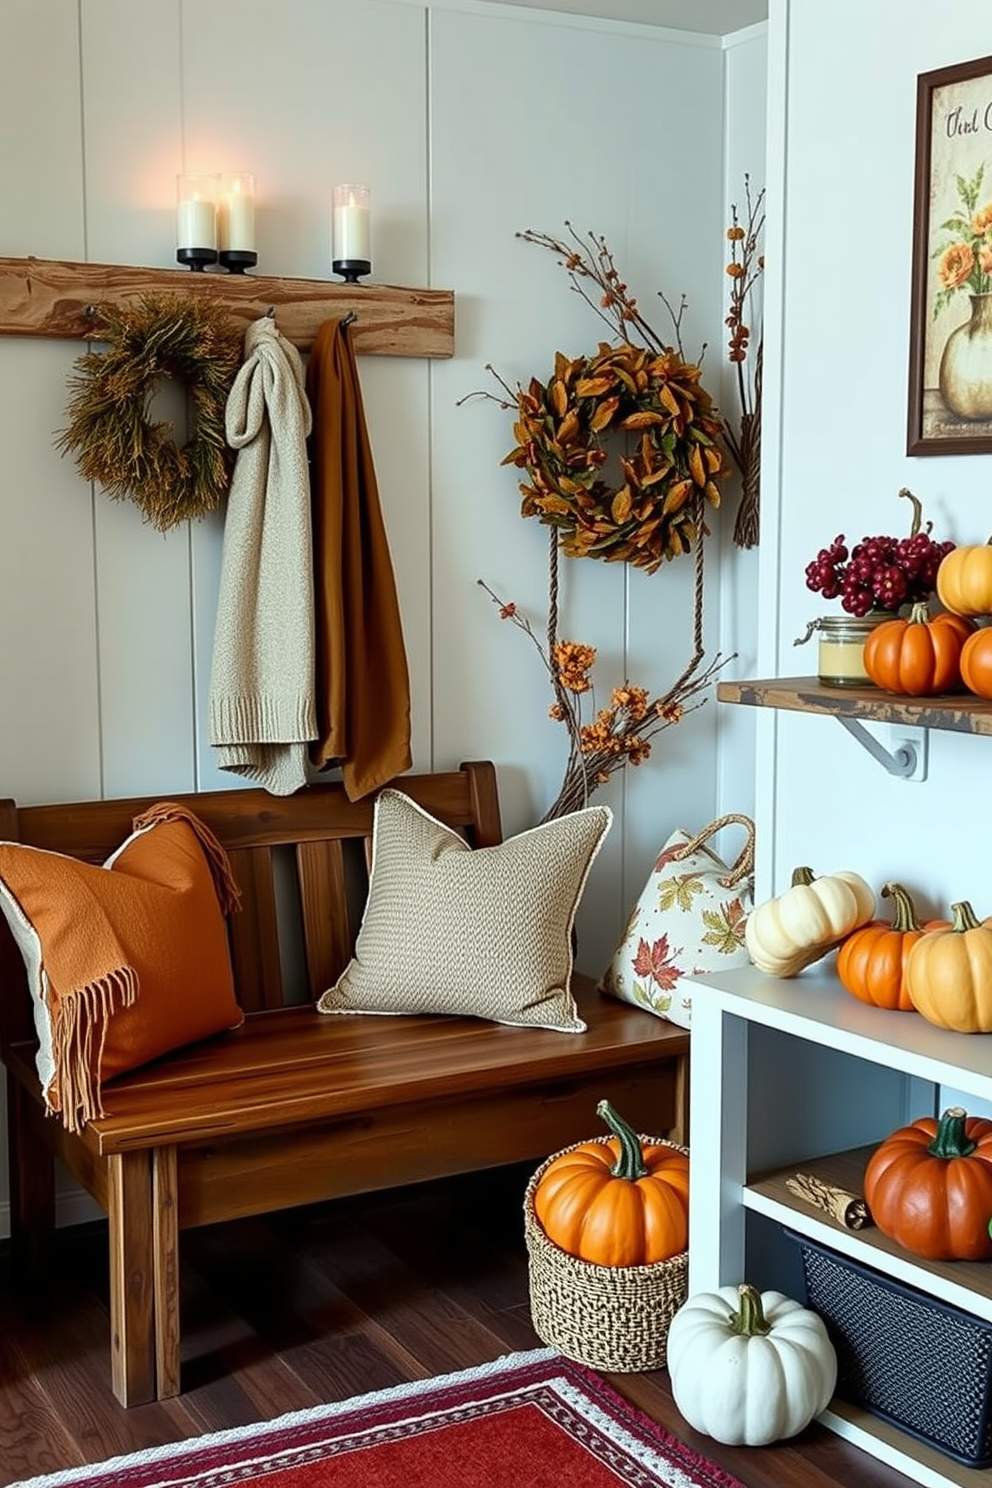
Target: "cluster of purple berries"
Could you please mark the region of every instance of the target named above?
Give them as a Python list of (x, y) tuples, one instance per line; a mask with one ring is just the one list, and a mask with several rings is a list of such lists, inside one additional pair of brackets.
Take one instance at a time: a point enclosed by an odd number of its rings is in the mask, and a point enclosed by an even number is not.
[(937, 570), (943, 557), (956, 546), (952, 541), (935, 542), (926, 531), (919, 531), (914, 535), (899, 539), (885, 536), (865, 537), (849, 552), (843, 534), (837, 536), (828, 548), (821, 549), (805, 570), (807, 587), (829, 599), (840, 596), (843, 609), (859, 618), (875, 608), (895, 612), (904, 605), (927, 601), (935, 591)]

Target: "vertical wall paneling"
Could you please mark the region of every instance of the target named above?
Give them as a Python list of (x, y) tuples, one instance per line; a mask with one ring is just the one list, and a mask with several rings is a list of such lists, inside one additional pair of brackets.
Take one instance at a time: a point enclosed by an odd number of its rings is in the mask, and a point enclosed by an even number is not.
[[(112, 501), (96, 490), (97, 572), (104, 790), (107, 795), (190, 789), (193, 785), (193, 708), (190, 633), (189, 532), (186, 523), (163, 535), (143, 521), (141, 510), (131, 501)], [(148, 8), (129, 5), (126, 0), (83, 0), (82, 65), (88, 258), (92, 261), (175, 266), (177, 277), (183, 272), (175, 262), (175, 177), (182, 164), (182, 38), (179, 0)], [(167, 382), (150, 391), (150, 417), (173, 422), (176, 440), (183, 441), (189, 433), (182, 389)]]
[[(520, 518), (516, 471), (499, 463), (513, 443), (513, 415), (482, 399), (456, 406), (474, 390), (500, 391), (484, 366), (490, 362), (510, 385), (551, 374), (556, 349), (572, 355), (592, 353), (610, 330), (573, 290), (552, 253), (514, 237), (523, 228), (564, 235), (564, 222), (605, 235), (624, 275), (663, 334), (671, 329), (656, 292), (691, 301), (682, 331), (687, 350), (718, 339), (722, 212), (722, 56), (719, 44), (698, 38), (490, 6), (480, 15), (438, 9), (432, 14), (433, 270), (458, 293), (458, 348), (453, 362), (435, 368), (434, 511), (436, 733), (448, 758), (493, 751), (501, 770), (508, 829), (535, 821), (557, 792), (566, 756), (564, 730), (548, 720), (549, 682), (527, 638), (499, 616), (475, 581), (482, 577), (525, 612), (543, 640), (547, 611), (547, 528)], [(662, 838), (686, 816), (690, 826), (711, 814), (715, 768), (711, 728), (689, 721), (659, 738), (652, 760), (596, 795), (614, 806), (617, 818), (580, 910), (580, 961), (600, 971)], [(662, 692), (685, 665), (691, 642), (691, 565), (675, 563), (650, 577), (598, 562), (562, 560), (562, 635), (597, 646), (597, 702), (604, 705), (625, 676)], [(603, 100), (575, 82), (597, 76), (625, 122), (621, 130), (603, 130)], [(692, 116), (692, 150), (669, 148)], [(715, 645), (718, 590), (715, 574), (708, 605)], [(513, 89), (488, 86), (493, 78), (513, 79)]]
[[(739, 218), (746, 222), (745, 173), (750, 177), (753, 198), (766, 182), (766, 111), (764, 105), (767, 87), (766, 28), (762, 25), (730, 37), (725, 44), (725, 226), (731, 221), (731, 204), (737, 205)], [(727, 511), (718, 528), (719, 590), (720, 594), (719, 649), (735, 659), (726, 668), (726, 676), (758, 676), (756, 616), (760, 546), (743, 551), (733, 544), (733, 529), (740, 498), (740, 483), (737, 475), (727, 489)], [(750, 811), (754, 793), (757, 720), (752, 710), (717, 707), (718, 773), (717, 813)], [(720, 399), (729, 416), (736, 416), (740, 408), (735, 370), (727, 360), (727, 329), (721, 325), (719, 336), (708, 354), (720, 367)], [(764, 296), (761, 282), (753, 304), (753, 336), (748, 364), (753, 376)], [(724, 260), (720, 267), (724, 306), (729, 305), (729, 282), (724, 273), (728, 244), (722, 237)], [(772, 542), (773, 523), (763, 523), (768, 543)]]
[[(5, 698), (0, 741), (0, 793), (29, 801), (95, 796), (101, 792), (99, 668), (97, 650), (93, 495), (53, 447), (53, 437), (64, 421), (66, 379), (79, 346), (0, 337), (0, 444), (4, 451), (4, 473), (0, 488), (0, 628), (6, 640), (0, 651), (0, 694)], [(4, 0), (0, 98), (0, 254), (83, 258), (85, 242), (78, 8), (56, 0)], [(44, 87), (27, 59), (45, 58)], [(6, 1172), (5, 1140), (0, 1170)]]
[[(0, 495), (0, 625), (6, 640), (0, 651), (0, 689), (5, 701), (0, 741), (0, 792), (26, 800), (68, 799), (101, 791), (92, 500), (90, 490), (76, 478), (73, 466), (54, 449), (53, 437), (64, 421), (65, 381), (78, 347), (0, 337), (0, 437), (5, 455)], [(56, 0), (7, 0), (4, 6), (0, 126), (1, 252), (56, 257), (82, 257), (84, 245), (79, 37), (76, 7)], [(43, 79), (28, 61), (44, 58)]]
[[(757, 637), (757, 675), (774, 675), (778, 668), (780, 541), (783, 377), (781, 348), (784, 332), (785, 223), (787, 210), (786, 173), (790, 81), (787, 68), (788, 18), (785, 6), (774, 0), (767, 36), (766, 219), (763, 300), (765, 355), (762, 444), (761, 537), (758, 554)], [(755, 819), (759, 824), (755, 873), (755, 900), (770, 897), (786, 868), (777, 862), (775, 789), (779, 717), (771, 709), (755, 717)], [(804, 665), (796, 652), (783, 671), (799, 672)]]

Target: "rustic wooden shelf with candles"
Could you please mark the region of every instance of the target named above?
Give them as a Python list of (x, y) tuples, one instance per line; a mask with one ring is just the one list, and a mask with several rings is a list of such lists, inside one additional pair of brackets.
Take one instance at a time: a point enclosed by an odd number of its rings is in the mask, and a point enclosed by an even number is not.
[(191, 273), (180, 270), (23, 258), (0, 258), (0, 334), (86, 340), (92, 337), (95, 309), (101, 305), (120, 305), (143, 293), (203, 294), (223, 307), (240, 328), (272, 310), (281, 331), (300, 351), (308, 351), (322, 322), (352, 312), (356, 317), (352, 334), (356, 354), (437, 358), (452, 357), (454, 350), (454, 291), (235, 274)]

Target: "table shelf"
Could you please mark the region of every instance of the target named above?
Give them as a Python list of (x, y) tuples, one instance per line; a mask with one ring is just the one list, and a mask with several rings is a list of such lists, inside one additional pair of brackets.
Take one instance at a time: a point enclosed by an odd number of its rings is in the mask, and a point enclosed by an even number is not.
[[(783, 1228), (949, 1305), (992, 1322), (992, 1264), (931, 1262), (912, 1255), (872, 1226), (853, 1231), (787, 1189), (786, 1180), (799, 1171), (860, 1195), (867, 1158), (885, 1135), (932, 1108), (943, 1086), (986, 1101), (992, 1096), (992, 1038), (940, 1030), (917, 1013), (872, 1008), (845, 992), (830, 965), (823, 962), (792, 979), (770, 978), (753, 966), (694, 978), (690, 1082), (693, 1179), (690, 1201), (690, 1294), (740, 1282), (744, 1278), (795, 1294), (794, 1262), (780, 1236)], [(823, 1424), (927, 1488), (988, 1488), (990, 1472), (966, 1467), (859, 1407), (836, 1398), (820, 1418)]]

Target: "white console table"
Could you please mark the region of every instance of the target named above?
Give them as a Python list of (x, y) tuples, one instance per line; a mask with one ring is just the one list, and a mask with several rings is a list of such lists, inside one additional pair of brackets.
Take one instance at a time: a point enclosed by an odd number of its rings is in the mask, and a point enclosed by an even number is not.
[[(792, 1195), (784, 1180), (797, 1170), (811, 1172), (858, 1193), (868, 1152), (898, 1126), (936, 1111), (941, 1086), (992, 1101), (992, 1037), (958, 1034), (937, 1029), (918, 1014), (872, 1009), (848, 994), (836, 980), (830, 959), (790, 980), (773, 979), (752, 968), (698, 978), (692, 994), (691, 1105), (690, 1293), (744, 1281), (793, 1293), (801, 1268), (793, 1246), (780, 1238), (779, 1224), (982, 1318), (992, 1320), (992, 1264), (930, 1263), (913, 1257), (872, 1227), (853, 1232)], [(836, 1399), (821, 1418), (824, 1424), (926, 1488), (990, 1488), (992, 1472), (967, 1468), (859, 1408)]]

